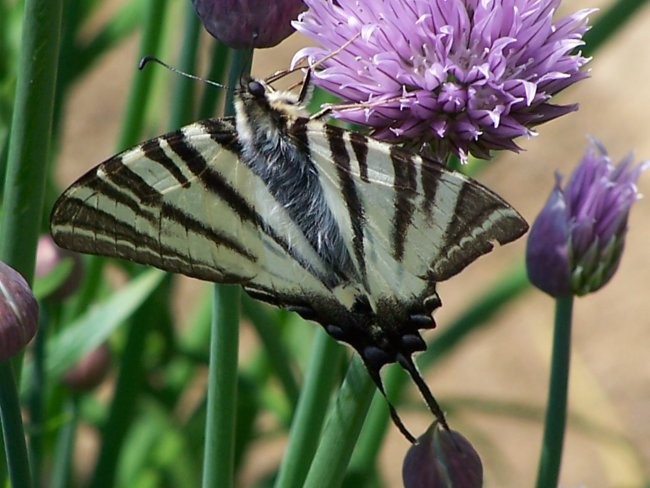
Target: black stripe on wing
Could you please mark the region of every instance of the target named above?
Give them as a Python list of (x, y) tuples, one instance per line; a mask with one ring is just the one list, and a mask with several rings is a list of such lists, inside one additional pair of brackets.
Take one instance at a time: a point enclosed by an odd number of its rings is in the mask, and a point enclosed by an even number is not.
[[(446, 259), (432, 262), (430, 266), (438, 280), (442, 280), (454, 275), (481, 255), (491, 251), (495, 242), (502, 244), (509, 242), (523, 235), (529, 227), (519, 214), (496, 195), (480, 185), (465, 183), (460, 190), (452, 217), (447, 228), (444, 245), (440, 250), (440, 255)], [(480, 234), (480, 238), (472, 237)]]
[[(304, 269), (308, 271), (324, 284), (330, 288), (335, 285), (332, 277), (319, 272), (306, 260), (297, 251), (287, 240), (284, 236), (271, 226), (257, 209), (247, 201), (245, 197), (229, 184), (216, 168), (210, 166), (201, 153), (193, 147), (181, 131), (175, 131), (164, 138), (173, 152), (180, 157), (189, 170), (202, 184), (206, 189), (224, 202), (245, 221), (252, 223), (262, 232), (274, 241)], [(232, 151), (241, 149), (240, 145), (220, 136), (218, 140), (225, 140), (228, 144), (227, 149)], [(210, 120), (199, 123), (212, 137)], [(237, 158), (241, 155), (236, 152)]]
[(350, 156), (346, 148), (344, 138), (344, 130), (327, 124), (326, 128), (327, 138), (329, 142), (331, 155), (333, 162), (335, 163), (342, 196), (347, 208), (353, 232), (353, 240), (352, 245), (362, 278), (365, 282), (366, 272), (365, 254), (364, 243), (364, 227), (366, 223), (363, 204), (357, 191), (356, 185), (351, 175)]
[(413, 157), (409, 154), (400, 150), (396, 146), (391, 146), (390, 151), (390, 157), (393, 163), (394, 177), (393, 189), (395, 193), (394, 210), (392, 225), (393, 230), (392, 237), (392, 241), (394, 257), (397, 261), (402, 261), (404, 254), (406, 241), (416, 207), (414, 201), (417, 195), (417, 184), (416, 179), (417, 171)]
[(161, 165), (182, 187), (187, 188), (190, 184), (189, 180), (184, 176), (175, 161), (168, 156), (161, 147), (160, 142), (162, 140), (166, 140), (174, 135), (169, 134), (157, 139), (153, 139), (143, 143), (141, 147), (145, 155), (148, 159)]
[(359, 169), (359, 175), (361, 180), (366, 183), (369, 183), (368, 174), (368, 163), (367, 159), (368, 153), (368, 141), (367, 137), (360, 133), (356, 132), (348, 132), (350, 141)]
[[(52, 218), (54, 240), (64, 247), (75, 251), (122, 258), (145, 264), (153, 265), (167, 271), (181, 273), (201, 279), (221, 281), (231, 283), (241, 282), (241, 277), (228, 270), (212, 265), (208, 267), (196, 262), (191, 261), (187, 255), (178, 252), (177, 248), (167, 245), (160, 240), (141, 232), (132, 224), (118, 219), (113, 215), (101, 209), (88, 205), (87, 201), (72, 197), (68, 197), (58, 203)], [(239, 244), (211, 231), (209, 235), (215, 244), (221, 245), (240, 255), (244, 259), (255, 262), (257, 258)], [(178, 217), (178, 210), (168, 205), (162, 205), (160, 215)], [(196, 223), (187, 225), (186, 229), (201, 229)], [(64, 223), (70, 226), (70, 230), (66, 230)], [(137, 215), (141, 216), (146, 214), (141, 211)]]

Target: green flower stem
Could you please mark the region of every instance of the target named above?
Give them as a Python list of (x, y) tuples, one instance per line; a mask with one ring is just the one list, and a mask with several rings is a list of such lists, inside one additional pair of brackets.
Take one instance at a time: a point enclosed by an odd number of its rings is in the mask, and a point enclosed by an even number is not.
[(303, 487), (316, 488), (325, 487), (334, 488), (340, 486), (344, 478), (347, 467), (376, 388), (360, 359), (355, 354), (351, 362), (343, 384), (323, 430), (321, 441), (315, 455)]
[(237, 397), (239, 318), (240, 287), (236, 285), (214, 285), (213, 313), (210, 342), (210, 356), (207, 392), (207, 401), (202, 488), (228, 488), (234, 486), (235, 437)]
[[(10, 140), (9, 140), (2, 208), (2, 221), (0, 225), (0, 259), (18, 270), (28, 282), (32, 284), (38, 235), (41, 227), (53, 115), (61, 31), (62, 0), (26, 0), (25, 7), (22, 40)], [(14, 488), (31, 486), (28, 459), (15, 379), (20, 377), (18, 362), (15, 371), (9, 361), (2, 361), (0, 365), (0, 410), (8, 473)], [(4, 483), (3, 475), (0, 484)]]
[[(196, 65), (197, 52), (200, 28), (201, 25), (199, 19), (191, 2), (185, 2), (184, 7), (184, 16), (183, 37), (178, 67), (182, 71), (189, 73), (194, 73)], [(170, 125), (171, 130), (176, 129), (191, 122), (194, 118), (194, 100), (196, 81), (185, 76), (178, 76), (175, 82), (174, 93), (173, 98), (174, 102), (171, 108)]]
[(557, 298), (556, 305), (549, 391), (544, 432), (536, 488), (552, 488), (557, 487), (561, 463), (566, 422), (569, 372), (570, 368), (570, 354), (573, 296)]
[[(225, 285), (215, 285), (213, 299), (213, 316), (211, 328), (206, 420), (202, 488), (228, 488), (234, 486), (235, 441), (238, 367), (239, 315), (241, 290), (239, 286)], [(232, 50), (232, 54), (225, 108), (226, 116), (234, 113), (234, 87), (238, 86), (239, 77), (250, 72), (252, 57), (252, 50)]]
[(7, 165), (2, 217), (0, 228), (0, 259), (19, 271), (30, 284), (33, 279), (37, 239), (41, 228), (54, 105), (63, 0), (28, 0), (25, 5), (23, 33)]
[[(17, 393), (16, 384), (11, 361), (1, 361), (0, 368), (0, 417), (2, 425), (8, 472), (12, 488), (28, 488), (32, 486), (30, 469), (25, 441), (19, 401)], [(0, 481), (4, 487), (4, 482)]]
[(312, 348), (303, 390), (300, 396), (291, 427), (288, 444), (275, 484), (276, 488), (302, 487), (311, 462), (317, 448), (322, 426), (328, 407), (329, 397), (339, 375), (339, 368), (345, 352), (344, 348), (333, 340), (322, 330), (318, 329)]
[[(151, 88), (153, 83), (154, 70), (144, 69), (134, 75), (126, 107), (126, 112), (118, 140), (118, 150), (135, 145), (139, 141), (146, 114), (147, 105), (150, 99)], [(139, 50), (140, 56), (155, 55), (158, 51), (161, 41), (165, 15), (167, 11), (167, 0), (149, 0), (146, 4), (145, 18)]]

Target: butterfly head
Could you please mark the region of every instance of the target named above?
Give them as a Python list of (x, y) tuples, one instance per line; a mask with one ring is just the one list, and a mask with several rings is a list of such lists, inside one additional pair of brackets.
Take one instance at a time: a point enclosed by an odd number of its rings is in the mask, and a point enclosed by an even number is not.
[(308, 116), (305, 110), (304, 102), (299, 95), (289, 91), (277, 90), (264, 81), (253, 78), (243, 79), (238, 92), (238, 98), (243, 105), (249, 106), (256, 106), (268, 113), (269, 111), (291, 117), (303, 117)]

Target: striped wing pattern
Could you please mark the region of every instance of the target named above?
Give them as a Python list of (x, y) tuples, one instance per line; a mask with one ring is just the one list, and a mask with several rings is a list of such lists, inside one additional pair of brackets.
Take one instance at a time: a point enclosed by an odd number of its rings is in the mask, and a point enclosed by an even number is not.
[[(482, 254), (491, 251), (494, 242), (505, 243), (517, 238), (528, 228), (524, 220), (506, 202), (485, 187), (430, 160), (360, 134), (304, 118), (286, 117), (281, 123), (292, 152), (302, 157), (298, 165), (309, 166), (316, 178), (304, 188), (290, 178), (274, 188), (269, 176), (245, 158), (242, 143), (232, 119), (211, 119), (189, 125), (114, 156), (82, 177), (59, 198), (52, 213), (52, 233), (57, 243), (71, 250), (122, 258), (209, 281), (241, 284), (253, 295), (274, 304), (290, 307), (325, 326), (332, 335), (351, 344), (360, 352), (370, 346), (389, 351), (387, 362), (393, 360), (398, 352), (389, 345), (408, 331), (416, 333), (420, 326), (433, 326), (431, 313), (439, 304), (434, 283), (453, 276)], [(316, 205), (320, 221), (304, 216), (306, 199), (324, 200)], [(325, 244), (336, 240), (331, 234), (341, 237), (341, 250)], [(306, 227), (331, 226), (329, 233)]]
[(279, 301), (287, 302), (290, 297), (316, 293), (328, 294), (326, 269), (319, 265), (320, 259), (303, 240), (302, 234), (280, 208), (264, 213), (277, 205), (262, 181), (238, 161), (237, 139), (231, 122), (216, 119), (193, 124), (114, 156), (82, 177), (59, 198), (52, 213), (51, 226), (54, 238), (62, 247), (86, 253), (117, 257), (214, 282), (253, 284), (259, 289), (281, 291)]
[(526, 232), (527, 225), (520, 215), (496, 194), (478, 183), (435, 162), (388, 144), (368, 138), (358, 133), (327, 125), (318, 126), (313, 123), (309, 131), (311, 154), (321, 176), (329, 205), (334, 207), (351, 254), (373, 298), (388, 294), (403, 302), (421, 301), (426, 284), (445, 280), (456, 274), (481, 255), (491, 251), (495, 242), (503, 244), (511, 241)]
[[(385, 363), (399, 362), (413, 378), (433, 413), (444, 425), (444, 416), (412, 362), (411, 354), (426, 348), (418, 330), (435, 326), (431, 312), (440, 305), (435, 284), (454, 275), (497, 243), (508, 243), (527, 231), (527, 223), (512, 207), (484, 186), (431, 160), (398, 147), (310, 119), (275, 101), (262, 83), (252, 80), (236, 99), (237, 118), (208, 119), (151, 140), (112, 157), (79, 179), (56, 201), (51, 218), (51, 231), (56, 242), (64, 248), (86, 253), (117, 257), (210, 281), (241, 284), (251, 295), (273, 304), (285, 306), (322, 325), (329, 334), (357, 349), (377, 386), (383, 392), (379, 371)], [(408, 439), (413, 440), (390, 404), (392, 418)]]

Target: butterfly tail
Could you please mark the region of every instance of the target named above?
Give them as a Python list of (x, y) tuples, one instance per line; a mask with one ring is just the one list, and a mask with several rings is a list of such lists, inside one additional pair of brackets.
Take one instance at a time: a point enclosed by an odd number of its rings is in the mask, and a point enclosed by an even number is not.
[(384, 397), (388, 406), (392, 421), (409, 442), (413, 444), (416, 442), (416, 438), (411, 434), (405, 426), (387, 395), (378, 370), (370, 369), (368, 367), (368, 371), (377, 388)]
[(398, 362), (410, 376), (418, 388), (426, 403), (429, 409), (434, 415), (441, 426), (447, 430), (450, 430), (444, 413), (440, 406), (432, 394), (417, 368), (411, 356), (400, 354), (398, 356)]

